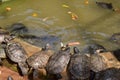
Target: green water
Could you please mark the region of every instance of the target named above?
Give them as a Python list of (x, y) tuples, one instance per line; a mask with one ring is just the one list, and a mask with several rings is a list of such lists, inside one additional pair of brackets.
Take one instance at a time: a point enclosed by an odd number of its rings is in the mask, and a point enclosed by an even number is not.
[[(98, 7), (95, 3), (96, 1), (100, 1), (109, 2), (113, 3), (113, 7), (116, 8), (120, 8), (120, 1), (118, 0), (87, 0), (89, 1), (89, 5), (85, 4), (85, 0), (12, 0), (10, 1), (9, 1), (0, 5), (0, 25), (1, 27), (5, 27), (9, 26), (14, 23), (19, 22), (20, 22), (26, 25), (29, 29), (31, 34), (37, 35), (38, 36), (50, 34), (59, 36), (62, 39), (63, 43), (66, 43), (74, 41), (79, 41), (81, 44), (77, 47), (82, 48), (87, 44), (90, 43), (99, 43), (106, 47), (107, 49), (112, 50), (120, 47), (118, 45), (113, 43), (108, 40), (110, 36), (114, 33), (120, 32), (120, 27), (119, 29), (120, 23), (120, 13)], [(71, 15), (67, 13), (70, 11), (74, 13), (78, 16), (78, 19), (76, 20), (72, 20)], [(6, 7), (10, 7), (11, 9), (10, 11), (6, 11), (5, 9)], [(69, 7), (64, 7), (63, 5), (67, 5)], [(33, 14), (37, 14), (37, 16), (33, 16)]]

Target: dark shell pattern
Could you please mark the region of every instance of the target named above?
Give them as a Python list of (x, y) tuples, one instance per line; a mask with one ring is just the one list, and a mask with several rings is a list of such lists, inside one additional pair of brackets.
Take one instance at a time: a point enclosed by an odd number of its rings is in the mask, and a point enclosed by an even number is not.
[(85, 79), (88, 79), (90, 76), (90, 59), (86, 54), (74, 53), (71, 57), (68, 67), (68, 72), (70, 79), (71, 80), (76, 80), (81, 79), (79, 80), (83, 79), (81, 80)]
[(94, 80), (120, 80), (120, 69), (116, 68), (108, 68), (108, 69), (98, 72), (97, 72)]
[(10, 60), (12, 60), (12, 61), (17, 63), (21, 62), (25, 62), (27, 58), (27, 54), (23, 47), (21, 46), (22, 45), (16, 42), (9, 42), (6, 47), (6, 53)]
[(58, 74), (62, 72), (64, 70), (68, 63), (70, 59), (70, 49), (68, 46), (65, 50), (61, 50), (53, 54), (50, 58), (47, 64), (46, 69), (49, 74)]

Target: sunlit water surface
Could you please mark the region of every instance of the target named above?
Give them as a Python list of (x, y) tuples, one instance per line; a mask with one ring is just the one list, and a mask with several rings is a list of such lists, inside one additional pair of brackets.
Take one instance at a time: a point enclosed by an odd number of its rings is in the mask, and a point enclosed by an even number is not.
[[(118, 12), (114, 12), (111, 10), (109, 10), (101, 8), (95, 4), (96, 1), (100, 1), (109, 2), (113, 3), (113, 7), (116, 8), (120, 8), (120, 1), (118, 0), (88, 0), (88, 4), (84, 4), (86, 0), (11, 0), (11, 1), (4, 3), (0, 5), (0, 25), (1, 27), (5, 27), (9, 26), (14, 23), (20, 22), (26, 25), (29, 29), (31, 34), (37, 35), (38, 36), (51, 34), (49, 35), (55, 35), (61, 38), (63, 42), (63, 43), (67, 44), (66, 43), (74, 41), (79, 41), (80, 43), (79, 48), (83, 48), (86, 45), (90, 43), (98, 43), (104, 46), (109, 50), (112, 50), (120, 47), (116, 44), (109, 41), (109, 37), (114, 33), (120, 32), (120, 13)], [(70, 14), (68, 14), (68, 12), (72, 12), (73, 16), (77, 16), (79, 17), (74, 20), (72, 19), (72, 15)], [(11, 9), (10, 11), (6, 11), (5, 9), (6, 7), (10, 7)]]

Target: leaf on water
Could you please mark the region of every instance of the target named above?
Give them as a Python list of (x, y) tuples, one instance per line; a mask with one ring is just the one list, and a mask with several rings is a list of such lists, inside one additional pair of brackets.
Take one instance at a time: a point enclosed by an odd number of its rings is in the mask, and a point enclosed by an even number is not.
[(77, 20), (78, 18), (78, 16), (74, 13), (70, 11), (68, 11), (68, 14), (70, 14), (72, 19), (73, 20)]
[(85, 0), (84, 4), (87, 5), (89, 4), (89, 1), (87, 0)]
[(10, 7), (6, 7), (6, 11), (11, 11), (11, 8)]
[(37, 13), (33, 13), (32, 15), (33, 17), (37, 17), (39, 15)]
[(64, 4), (63, 3), (62, 7), (69, 8), (69, 6)]

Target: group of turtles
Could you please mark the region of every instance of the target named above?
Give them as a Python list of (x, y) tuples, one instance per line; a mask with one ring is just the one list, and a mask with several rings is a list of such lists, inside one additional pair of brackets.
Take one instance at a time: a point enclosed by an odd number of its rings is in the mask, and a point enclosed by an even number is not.
[[(103, 58), (99, 55), (97, 54), (101, 54), (108, 51), (101, 45), (97, 44), (91, 44), (86, 47), (83, 51), (78, 51), (80, 50), (76, 47), (72, 47), (74, 48), (72, 50), (73, 54), (71, 54), (71, 47), (68, 45), (63, 45), (61, 42), (61, 46), (57, 52), (56, 50), (54, 54), (50, 52), (51, 46), (49, 43), (44, 46), (40, 52), (35, 53), (29, 57), (25, 50), (20, 43), (14, 41), (15, 35), (10, 33), (3, 29), (0, 29), (0, 39), (1, 47), (4, 49), (5, 53), (5, 54), (2, 53), (0, 57), (0, 58), (4, 58), (2, 56), (4, 55), (12, 61), (18, 64), (18, 68), (19, 67), (21, 71), (23, 76), (28, 75), (29, 70), (32, 69), (34, 73), (40, 69), (45, 69), (47, 74), (47, 79), (58, 80), (62, 79), (62, 77), (61, 73), (66, 69), (66, 71), (68, 75), (69, 80), (120, 80), (120, 69), (113, 68), (107, 69), (106, 70), (106, 65), (103, 60)], [(9, 75), (8, 80), (12, 80), (12, 77), (10, 76)], [(111, 39), (115, 38), (116, 40), (116, 36), (114, 34)], [(22, 28), (18, 28), (21, 29), (22, 31)], [(35, 38), (36, 40), (36, 37)], [(33, 76), (34, 78), (34, 75)], [(54, 77), (51, 77), (52, 76)]]
[[(23, 76), (28, 75), (29, 70), (32, 69), (33, 71), (34, 72), (39, 70), (37, 69), (45, 69), (47, 74), (47, 78), (50, 79), (52, 75), (54, 79), (51, 80), (58, 80), (62, 79), (62, 77), (61, 73), (66, 69), (66, 71), (68, 75), (69, 80), (120, 80), (120, 69), (112, 68), (106, 69), (106, 65), (107, 66), (104, 62), (102, 57), (99, 55), (97, 54), (101, 54), (108, 51), (104, 48), (104, 47), (98, 44), (91, 44), (86, 47), (83, 51), (80, 51), (77, 47), (73, 47), (73, 49), (68, 45), (63, 45), (61, 42), (61, 45), (57, 51), (53, 54), (50, 52), (51, 46), (52, 43), (54, 47), (54, 42), (56, 43), (60, 43), (60, 39), (57, 37), (53, 36), (49, 36), (39, 37), (32, 35), (25, 35), (21, 33), (27, 33), (28, 31), (28, 30), (24, 25), (20, 23), (15, 23), (17, 24), (13, 24), (9, 29), (8, 28), (9, 32), (3, 29), (0, 29), (0, 41), (1, 47), (0, 58), (6, 58), (4, 57), (10, 58), (7, 60), (10, 60), (16, 63), (18, 63), (17, 64), (21, 71)], [(44, 42), (44, 46), (41, 47), (43, 47), (42, 50), (36, 53), (35, 53), (29, 57), (25, 50), (20, 43), (14, 41), (14, 38), (16, 38), (16, 36), (20, 38), (21, 38), (29, 43), (34, 45), (38, 45), (39, 41), (43, 41)], [(95, 3), (104, 8), (113, 9), (112, 5), (111, 3), (97, 2)], [(117, 39), (119, 42), (120, 38), (120, 34), (114, 34), (111, 39), (112, 40), (116, 41)], [(9, 75), (8, 80), (13, 80), (11, 76), (10, 77)], [(72, 55), (71, 53), (71, 49), (73, 53)], [(11, 33), (13, 34), (10, 34)], [(38, 44), (35, 44), (36, 43)]]

